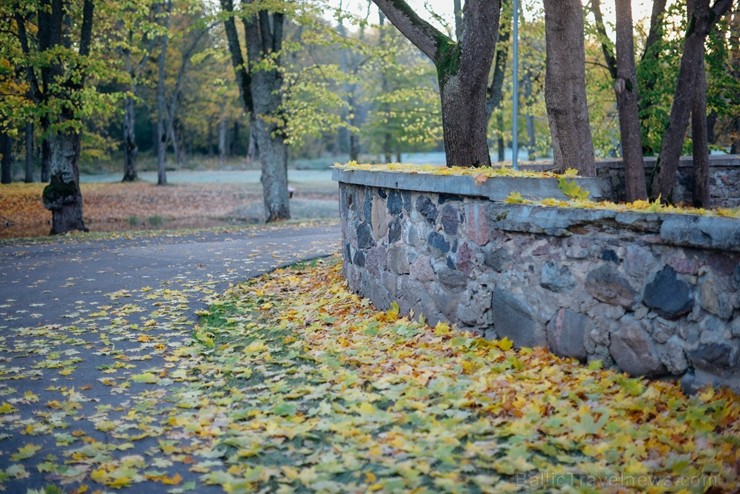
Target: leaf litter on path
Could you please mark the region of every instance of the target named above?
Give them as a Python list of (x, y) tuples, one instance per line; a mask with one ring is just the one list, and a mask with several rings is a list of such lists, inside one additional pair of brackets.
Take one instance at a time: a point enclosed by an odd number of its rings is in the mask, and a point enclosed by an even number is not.
[[(615, 492), (643, 491), (660, 492), (730, 492), (737, 484), (740, 402), (731, 392), (709, 390), (686, 398), (675, 384), (642, 380), (554, 356), (541, 349), (512, 350), (510, 340), (486, 341), (442, 324), (433, 327), (399, 316), (397, 307), (381, 313), (347, 289), (337, 261), (330, 260), (280, 270), (236, 286), (219, 296), (203, 283), (194, 286), (184, 279), (167, 288), (134, 290), (67, 326), (24, 327), (1, 339), (5, 351), (0, 365), (1, 485), (13, 486), (33, 476), (64, 491), (131, 490), (154, 486), (150, 492), (202, 492), (214, 488), (228, 492), (528, 492), (534, 491)], [(210, 302), (194, 328), (186, 316), (194, 293)], [(43, 384), (43, 389), (22, 389), (27, 382)]]

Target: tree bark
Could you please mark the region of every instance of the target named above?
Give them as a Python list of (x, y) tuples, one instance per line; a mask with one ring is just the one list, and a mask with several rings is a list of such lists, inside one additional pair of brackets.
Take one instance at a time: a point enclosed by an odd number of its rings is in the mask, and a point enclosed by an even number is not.
[(12, 183), (13, 175), (13, 163), (14, 159), (13, 154), (13, 138), (5, 132), (0, 132), (0, 154), (2, 154), (0, 169), (1, 169), (0, 176), (0, 183), (4, 184), (8, 184)]
[[(502, 16), (496, 46), (493, 77), (487, 90), (486, 105), (487, 122), (490, 122), (491, 116), (494, 110), (501, 104), (503, 97), (503, 84), (505, 77), (508, 54), (508, 44), (510, 36), (512, 18), (507, 14), (508, 10), (507, 7), (511, 0), (501, 0), (501, 7)], [(502, 154), (499, 149), (499, 161), (503, 161)]]
[(138, 147), (136, 142), (135, 125), (135, 100), (128, 94), (124, 100), (124, 123), (123, 127), (124, 139), (124, 173), (122, 182), (131, 182), (136, 181), (138, 177), (137, 172), (137, 163)]
[(462, 11), (462, 27), (460, 39), (457, 43), (419, 17), (404, 0), (372, 0), (402, 34), (433, 61), (437, 70), (440, 92), (445, 152), (448, 166), (489, 166), (491, 162), (487, 142), (487, 131), (486, 94), (488, 78), (496, 44), (500, 11), (500, 0), (466, 2)]
[[(611, 41), (606, 31), (606, 29), (601, 8), (600, 0), (591, 0), (591, 7), (594, 17), (601, 47), (608, 70), (613, 80), (617, 80), (618, 78), (617, 59), (615, 58), (614, 51)], [(620, 0), (616, 0), (617, 5)], [(630, 19), (632, 17), (630, 11)]]
[(30, 122), (26, 123), (25, 138), (25, 149), (26, 153), (25, 160), (25, 174), (24, 183), (30, 183), (34, 182), (35, 149), (34, 128), (34, 124)]
[(546, 35), (546, 53), (547, 59), (545, 97), (553, 147), (555, 170), (563, 171), (567, 168), (576, 168), (582, 176), (595, 176), (595, 160), (586, 99), (584, 31), (583, 10), (580, 0), (544, 0)]
[(703, 62), (699, 67), (699, 71), (691, 112), (692, 147), (693, 161), (693, 207), (710, 208), (709, 169), (708, 122), (706, 108), (706, 76)]
[(620, 134), (623, 163), (625, 174), (625, 184), (626, 200), (630, 202), (647, 199), (645, 169), (641, 141), (641, 133), (638, 112), (638, 89), (634, 56), (632, 21), (631, 0), (616, 0), (616, 71), (615, 88), (620, 126)]
[(158, 180), (157, 185), (167, 185), (166, 169), (167, 128), (167, 108), (165, 94), (166, 70), (166, 62), (168, 42), (168, 35), (170, 12), (170, 0), (166, 0), (162, 5), (165, 17), (163, 23), (164, 33), (161, 37), (160, 51), (158, 59), (158, 74), (157, 95), (156, 99), (157, 103), (157, 160)]
[[(282, 130), (278, 125), (282, 117), (278, 114), (282, 96), (283, 77), (279, 70), (260, 70), (251, 72), (251, 92), (254, 109), (254, 129), (258, 144), (266, 222), (290, 219), (290, 214), (287, 171), (288, 151)], [(258, 63), (268, 56), (277, 54), (277, 63), (280, 64), (279, 55), (282, 45), (284, 15), (279, 13), (271, 13), (261, 10), (256, 17), (244, 18), (248, 56), (252, 65)]]
[[(83, 205), (79, 182), (79, 170), (78, 165), (81, 137), (80, 131), (66, 124), (78, 119), (73, 107), (77, 103), (69, 96), (82, 90), (84, 86), (84, 77), (78, 78), (68, 77), (60, 80), (65, 71), (60, 63), (52, 63), (42, 76), (45, 93), (61, 100), (68, 100), (69, 104), (63, 107), (54, 128), (43, 128), (47, 138), (45, 143), (50, 175), (50, 183), (45, 188), (42, 195), (44, 207), (52, 212), (52, 223), (51, 234), (60, 234), (75, 230), (88, 231), (83, 220)], [(39, 14), (39, 26), (40, 32), (48, 30), (40, 39), (40, 46), (44, 46), (46, 50), (54, 49), (63, 44), (62, 30), (65, 23), (65, 10), (62, 0), (53, 1), (50, 9), (41, 8), (46, 12)], [(78, 52), (81, 59), (89, 56), (92, 33), (94, 6), (93, 0), (85, 0), (83, 4), (83, 14)], [(79, 67), (71, 67), (70, 73), (74, 74)], [(48, 125), (52, 124), (47, 120), (43, 120)]]
[(676, 173), (695, 93), (701, 68), (703, 64), (704, 44), (706, 37), (719, 18), (727, 12), (732, 4), (732, 0), (717, 0), (710, 9), (709, 0), (694, 0), (689, 16), (689, 27), (686, 35), (673, 102), (669, 118), (669, 123), (662, 140), (660, 153), (656, 165), (656, 170), (651, 188), (651, 198), (655, 199), (659, 198), (665, 202), (670, 201), (676, 178)]

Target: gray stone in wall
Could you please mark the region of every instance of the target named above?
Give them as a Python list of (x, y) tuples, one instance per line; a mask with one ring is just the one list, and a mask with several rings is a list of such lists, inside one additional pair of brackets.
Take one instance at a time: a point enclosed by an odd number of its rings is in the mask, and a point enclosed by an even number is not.
[(373, 247), (375, 244), (375, 240), (373, 236), (373, 233), (368, 223), (362, 221), (357, 227), (357, 240), (359, 249), (367, 249)]
[(616, 268), (610, 265), (603, 265), (588, 274), (586, 281), (586, 288), (596, 299), (606, 303), (617, 305), (627, 308), (631, 308), (636, 304), (638, 294), (632, 287), (627, 280), (620, 275)]
[(357, 250), (359, 251), (356, 251), (353, 259), (353, 263), (357, 266), (360, 267), (364, 267), (365, 265), (365, 257), (363, 253), (364, 252)]
[(463, 272), (453, 269), (441, 269), (437, 274), (440, 283), (449, 289), (455, 291), (462, 291), (467, 286), (468, 278)]
[(709, 273), (701, 284), (700, 296), (701, 306), (707, 311), (723, 319), (728, 320), (732, 317), (734, 310), (732, 300), (732, 292), (729, 285), (712, 273)]
[(540, 285), (545, 288), (554, 292), (559, 293), (572, 288), (576, 285), (571, 272), (567, 265), (560, 265), (548, 260), (542, 267), (541, 272), (541, 278)]
[(666, 319), (671, 320), (675, 320), (682, 316), (691, 312), (694, 302), (690, 286), (684, 281), (677, 279), (676, 272), (671, 266), (665, 266), (645, 288), (643, 299), (643, 303), (650, 308)]
[(728, 342), (716, 342), (704, 344), (688, 352), (689, 358), (694, 367), (707, 370), (717, 368), (721, 370), (729, 370), (738, 367), (738, 357), (740, 341), (735, 339)]
[(428, 257), (424, 256), (420, 256), (410, 265), (410, 274), (413, 279), (424, 282), (429, 282), (435, 279), (435, 274), (430, 261)]
[(512, 262), (512, 257), (505, 248), (501, 247), (493, 250), (486, 250), (485, 253), (484, 264), (490, 267), (499, 273), (505, 270)]
[(585, 346), (586, 335), (590, 332), (591, 321), (587, 316), (568, 309), (559, 309), (556, 314), (548, 323), (546, 328), (547, 332), (547, 340), (550, 350), (557, 355), (565, 357), (573, 357), (585, 362), (587, 356), (587, 352)]
[(458, 209), (448, 204), (442, 208), (442, 212), (440, 217), (440, 221), (446, 234), (451, 235), (457, 235), (459, 224), (460, 226), (460, 215)]
[(740, 230), (737, 226), (737, 222), (727, 218), (704, 216), (669, 217), (663, 221), (660, 230), (660, 234), (662, 238), (676, 245), (682, 245), (694, 247), (704, 247), (714, 249), (720, 249), (732, 252), (740, 252)]
[(470, 276), (473, 271), (474, 267), (474, 252), (469, 246), (467, 242), (463, 242), (458, 248), (457, 253), (455, 267), (459, 270)]
[(443, 255), (449, 252), (451, 247), (450, 244), (444, 236), (436, 232), (430, 232), (427, 238), (427, 242), (429, 247), (437, 251)]
[(662, 374), (665, 368), (659, 357), (655, 346), (648, 333), (641, 326), (638, 321), (626, 321), (620, 330), (611, 334), (611, 340), (609, 351), (617, 366), (622, 370), (633, 376), (654, 376)]
[(636, 244), (632, 244), (627, 246), (625, 253), (624, 266), (624, 270), (628, 275), (643, 279), (647, 273), (651, 272), (655, 263), (655, 258), (651, 252), (646, 248)]
[(402, 224), (400, 218), (394, 218), (389, 225), (388, 234), (388, 240), (389, 244), (395, 243), (399, 241), (402, 237)]
[(676, 330), (676, 322), (668, 321), (660, 317), (656, 317), (653, 321), (653, 326), (652, 335), (654, 340), (658, 343), (665, 343), (675, 334)]
[(431, 224), (435, 223), (438, 216), (438, 212), (437, 208), (428, 196), (418, 196), (416, 203), (416, 210)]
[(531, 347), (546, 346), (547, 341), (544, 328), (533, 319), (534, 311), (528, 304), (498, 287), (494, 289), (492, 300), (492, 320), (494, 328), (499, 338), (508, 337), (516, 347)]
[(681, 339), (673, 335), (659, 350), (661, 361), (666, 367), (669, 372), (674, 375), (681, 375), (686, 371), (689, 365), (684, 350), (684, 345)]
[(368, 189), (364, 190), (363, 203), (363, 218), (362, 216), (363, 221), (369, 224), (372, 220), (372, 190)]
[(399, 215), (401, 212), (403, 204), (400, 192), (394, 189), (390, 189), (388, 196), (387, 204), (388, 212), (392, 215)]
[(400, 245), (394, 245), (388, 249), (388, 266), (391, 271), (397, 274), (401, 275), (410, 273), (410, 268), (405, 248)]

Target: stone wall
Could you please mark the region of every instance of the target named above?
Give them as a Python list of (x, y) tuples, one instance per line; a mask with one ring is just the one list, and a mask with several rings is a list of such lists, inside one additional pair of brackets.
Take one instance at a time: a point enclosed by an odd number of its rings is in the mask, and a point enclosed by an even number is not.
[(585, 361), (597, 360), (633, 375), (680, 377), (688, 389), (711, 383), (740, 388), (740, 221), (728, 218), (646, 214), (512, 205), (469, 196), (404, 190), (403, 182), (391, 188), (348, 183), (347, 175), (338, 169), (334, 177), (340, 181), (340, 211), (342, 220), (344, 273), (352, 289), (371, 299), (382, 310), (396, 300), (404, 314), (423, 315), (432, 324), (443, 320), (488, 338), (509, 338), (518, 346), (545, 346), (555, 353)]
[[(731, 208), (740, 207), (740, 155), (719, 155), (710, 157), (709, 178), (709, 183), (711, 207), (716, 208), (720, 207)], [(681, 157), (677, 171), (677, 177), (676, 184), (673, 190), (673, 200), (678, 203), (691, 204), (693, 187), (693, 161), (691, 157)], [(624, 180), (624, 169), (621, 160), (599, 160), (597, 164), (597, 176), (608, 180), (617, 200), (623, 200), (625, 187)], [(649, 182), (657, 158), (649, 157), (644, 159), (646, 177)], [(552, 168), (552, 164), (524, 164), (521, 168), (533, 170), (544, 170)]]

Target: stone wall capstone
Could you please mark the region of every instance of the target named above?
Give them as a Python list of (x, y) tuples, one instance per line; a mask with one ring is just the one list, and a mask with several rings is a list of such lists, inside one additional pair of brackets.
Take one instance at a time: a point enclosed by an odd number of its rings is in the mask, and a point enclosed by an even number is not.
[(559, 208), (506, 204), (479, 197), (440, 192), (424, 192), (343, 182), (341, 169), (334, 173), (339, 182), (345, 276), (353, 290), (371, 299), (382, 310), (396, 300), (404, 314), (423, 315), (432, 325), (442, 320), (487, 338), (509, 338), (518, 346), (544, 346), (559, 355), (585, 361), (600, 360), (606, 365), (637, 376), (680, 378), (689, 390), (706, 384), (725, 385), (740, 391), (740, 221), (731, 218), (700, 216), (630, 213), (607, 210)]

